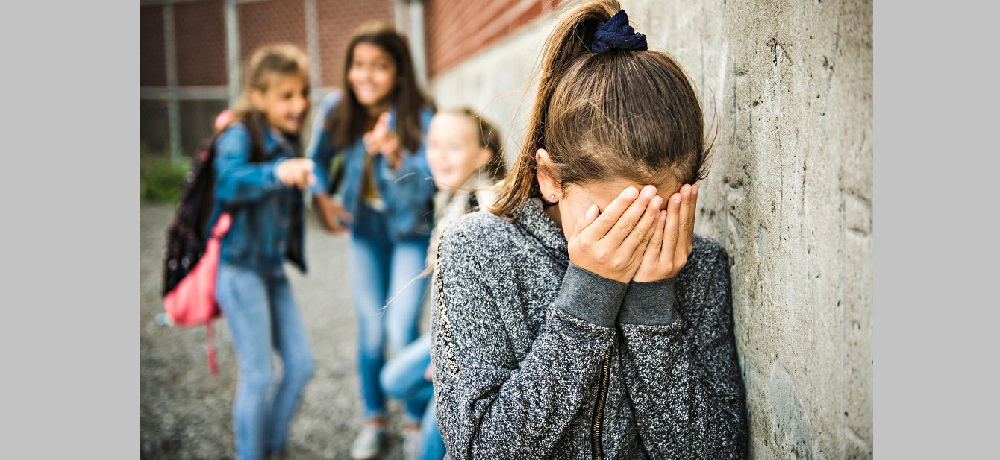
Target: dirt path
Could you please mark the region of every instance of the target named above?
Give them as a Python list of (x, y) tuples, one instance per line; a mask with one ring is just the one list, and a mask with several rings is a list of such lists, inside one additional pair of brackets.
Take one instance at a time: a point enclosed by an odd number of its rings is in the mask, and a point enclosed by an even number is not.
[[(215, 322), (215, 340), (220, 373), (214, 376), (208, 373), (205, 328), (188, 329), (159, 325), (155, 316), (163, 311), (160, 294), (165, 230), (172, 213), (172, 206), (143, 204), (140, 210), (140, 429), (141, 459), (225, 459), (234, 457), (231, 424), (231, 405), (236, 383), (236, 362), (225, 321)], [(355, 364), (355, 321), (347, 279), (346, 237), (337, 237), (324, 233), (310, 215), (307, 228), (306, 244), (309, 273), (304, 276), (288, 265), (288, 273), (308, 328), (316, 359), (316, 372), (305, 391), (302, 404), (291, 428), (290, 457), (296, 459), (347, 459), (350, 443), (360, 427), (360, 411)], [(391, 433), (388, 453), (382, 458), (399, 458), (398, 405), (391, 403)], [(427, 312), (425, 308), (424, 329), (427, 324)]]

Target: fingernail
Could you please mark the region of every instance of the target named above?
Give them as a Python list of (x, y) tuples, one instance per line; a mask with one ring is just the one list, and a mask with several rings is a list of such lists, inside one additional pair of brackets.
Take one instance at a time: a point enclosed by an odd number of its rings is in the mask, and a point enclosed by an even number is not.
[(653, 186), (648, 186), (650, 185), (643, 187), (642, 191), (642, 195), (645, 197), (652, 197), (656, 192), (656, 188)]
[(666, 220), (667, 213), (666, 210), (661, 210), (659, 213), (659, 220), (663, 221)]
[(652, 198), (651, 203), (654, 208), (659, 208), (659, 207), (662, 203), (662, 199), (663, 198), (658, 195), (657, 195)]
[(689, 196), (691, 193), (691, 187), (690, 187), (686, 185), (683, 187), (682, 188), (682, 192), (684, 196)]
[(597, 213), (597, 206), (596, 204), (592, 204), (588, 209), (586, 213), (586, 218), (590, 219), (595, 217)]
[(638, 191), (634, 186), (629, 186), (623, 193), (623, 197), (624, 197), (628, 199), (633, 199), (637, 197), (639, 192)]
[(676, 203), (680, 203), (681, 199), (681, 198), (680, 194), (675, 194), (672, 196), (672, 200), (676, 205)]
[(699, 186), (695, 185), (693, 186), (692, 187), (692, 194), (696, 196), (698, 193)]

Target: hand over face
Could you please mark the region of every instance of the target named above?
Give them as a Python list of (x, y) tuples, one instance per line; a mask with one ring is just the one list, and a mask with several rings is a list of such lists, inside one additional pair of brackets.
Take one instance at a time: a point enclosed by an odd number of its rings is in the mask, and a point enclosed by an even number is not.
[[(675, 277), (685, 265), (692, 250), (692, 241), (698, 186), (685, 184), (676, 192), (670, 195), (666, 205), (654, 186), (648, 185), (639, 192), (636, 187), (628, 187), (609, 203), (602, 213), (595, 203), (577, 221), (568, 238), (570, 258), (573, 263), (601, 276), (623, 282), (633, 281), (648, 282)], [(661, 184), (666, 191), (673, 188), (668, 184)], [(579, 197), (571, 199), (579, 205)], [(597, 185), (590, 188), (600, 188), (606, 185)], [(599, 192), (591, 197), (599, 197)]]
[(670, 196), (666, 210), (660, 212), (654, 227), (653, 235), (646, 246), (640, 265), (633, 280), (640, 282), (656, 281), (675, 277), (685, 265), (692, 250), (692, 243), (698, 188), (698, 184), (690, 185), (684, 184), (679, 191)]
[(650, 184), (639, 190), (633, 186), (626, 188), (600, 213), (596, 204), (592, 205), (578, 220), (568, 240), (568, 249), (571, 262), (578, 266), (603, 277), (626, 283), (632, 280), (642, 263), (648, 241), (653, 236), (663, 200), (656, 193), (656, 188)]

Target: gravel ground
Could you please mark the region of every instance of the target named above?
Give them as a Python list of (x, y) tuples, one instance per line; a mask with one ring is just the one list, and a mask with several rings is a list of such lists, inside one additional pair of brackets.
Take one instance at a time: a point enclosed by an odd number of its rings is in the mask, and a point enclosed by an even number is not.
[[(225, 320), (215, 321), (215, 335), (219, 372), (213, 377), (207, 367), (205, 327), (189, 329), (158, 324), (157, 315), (163, 311), (160, 295), (165, 232), (173, 211), (173, 206), (143, 203), (140, 208), (140, 459), (225, 459), (234, 457), (231, 421), (231, 406), (236, 386), (237, 364)], [(346, 237), (326, 234), (309, 214), (306, 239), (309, 274), (303, 275), (289, 265), (287, 270), (308, 329), (316, 358), (316, 373), (305, 390), (299, 410), (292, 424), (289, 445), (289, 457), (295, 459), (347, 459), (351, 441), (360, 428), (360, 407), (355, 360), (355, 321), (347, 278)], [(399, 406), (393, 401), (390, 405), (390, 435), (384, 459), (399, 459)], [(422, 327), (427, 330), (429, 311), (425, 308)]]

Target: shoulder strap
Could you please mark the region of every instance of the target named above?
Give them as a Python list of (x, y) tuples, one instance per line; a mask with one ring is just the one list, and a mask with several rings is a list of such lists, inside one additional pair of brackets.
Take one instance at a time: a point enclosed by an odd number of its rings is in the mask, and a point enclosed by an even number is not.
[(474, 190), (469, 192), (468, 199), (468, 209), (471, 213), (471, 211), (477, 211), (479, 207), (478, 197)]
[(440, 326), (440, 337), (444, 344), (444, 356), (448, 369), (452, 375), (457, 375), (458, 371), (458, 367), (455, 358), (453, 346), (450, 331), (450, 323), (447, 314), (447, 309), (444, 302), (443, 280), (441, 273), (442, 268), (440, 255), (441, 251), (441, 246), (447, 225), (441, 231), (439, 237), (434, 270), (435, 272), (435, 282), (438, 296), (437, 303)]

